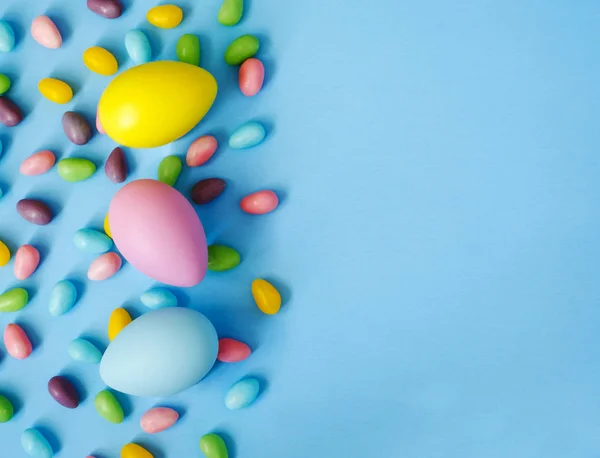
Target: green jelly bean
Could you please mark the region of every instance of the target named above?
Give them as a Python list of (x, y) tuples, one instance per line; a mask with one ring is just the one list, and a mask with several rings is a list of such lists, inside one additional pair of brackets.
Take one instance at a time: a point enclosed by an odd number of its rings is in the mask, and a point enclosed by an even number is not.
[(200, 61), (200, 45), (199, 40), (197, 36), (192, 34), (184, 34), (178, 39), (176, 46), (176, 53), (179, 61), (191, 64), (199, 67)]
[(254, 56), (258, 52), (260, 45), (258, 38), (256, 36), (247, 34), (239, 37), (232, 42), (225, 51), (225, 62), (229, 65), (240, 65), (246, 60)]
[(6, 93), (9, 89), (11, 85), (11, 81), (10, 81), (9, 77), (3, 74), (0, 74), (0, 95)]
[(28, 294), (26, 290), (22, 288), (13, 288), (0, 295), (0, 312), (13, 312), (17, 311), (21, 309), (27, 304), (28, 300)]
[(218, 22), (226, 26), (233, 26), (237, 24), (241, 20), (243, 13), (244, 5), (243, 0), (224, 0), (219, 10), (218, 15)]
[(0, 394), (0, 423), (5, 423), (9, 421), (13, 417), (14, 409), (12, 403), (4, 396)]
[(79, 158), (67, 158), (59, 161), (57, 166), (60, 177), (69, 182), (77, 182), (85, 180), (94, 174), (96, 167), (94, 163), (87, 159)]
[(208, 458), (228, 458), (228, 452), (225, 443), (221, 437), (217, 434), (211, 433), (203, 436), (200, 440), (200, 448), (204, 455)]
[(158, 169), (158, 181), (160, 181), (171, 186), (174, 186), (181, 172), (182, 168), (182, 162), (180, 158), (176, 156), (172, 155), (164, 158), (160, 163)]
[(102, 417), (110, 422), (117, 424), (121, 423), (124, 419), (124, 414), (120, 404), (112, 392), (107, 390), (103, 390), (96, 395), (94, 403), (97, 411)]
[(208, 247), (208, 269), (212, 271), (219, 272), (230, 270), (240, 264), (240, 254), (234, 249), (230, 247), (222, 245), (212, 245)]

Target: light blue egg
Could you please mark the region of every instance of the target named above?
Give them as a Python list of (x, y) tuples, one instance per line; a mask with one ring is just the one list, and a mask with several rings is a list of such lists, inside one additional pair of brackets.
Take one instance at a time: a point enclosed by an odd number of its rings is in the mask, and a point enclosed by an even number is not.
[(235, 410), (246, 407), (253, 403), (259, 393), (260, 385), (257, 379), (253, 378), (245, 378), (234, 384), (228, 391), (225, 397), (225, 404), (228, 409)]
[(239, 127), (229, 138), (229, 146), (234, 149), (246, 149), (260, 144), (264, 139), (266, 135), (265, 128), (259, 123), (254, 121), (250, 121)]
[(53, 455), (53, 450), (48, 440), (43, 436), (41, 432), (34, 428), (29, 428), (22, 433), (21, 440), (22, 447), (28, 455), (34, 458), (51, 458)]
[(112, 239), (105, 234), (96, 230), (87, 228), (84, 228), (79, 230), (74, 234), (73, 241), (77, 248), (82, 251), (93, 254), (99, 254), (107, 252), (111, 249), (113, 244)]
[(212, 323), (203, 315), (195, 310), (177, 307), (169, 307), (148, 312), (130, 323), (114, 338), (105, 352), (100, 365), (100, 376), (105, 384), (116, 390), (129, 395), (164, 397), (174, 394), (194, 385), (206, 375), (215, 363), (218, 350), (218, 338)]
[(126, 49), (130, 57), (135, 64), (140, 64), (149, 62), (152, 57), (152, 51), (150, 43), (146, 34), (142, 30), (134, 29), (126, 33), (125, 42)]
[(168, 307), (173, 307), (177, 306), (177, 299), (175, 295), (169, 290), (165, 288), (153, 288), (143, 293), (140, 298), (141, 302), (147, 307), (153, 309)]
[(73, 307), (77, 299), (77, 290), (73, 283), (68, 280), (61, 280), (53, 288), (50, 294), (49, 309), (52, 316), (59, 316), (65, 314)]
[(102, 352), (93, 344), (87, 340), (82, 338), (72, 340), (68, 347), (68, 353), (73, 360), (92, 364), (99, 364), (102, 358)]
[(13, 28), (4, 20), (0, 20), (0, 52), (10, 52), (14, 48), (15, 44), (15, 36)]

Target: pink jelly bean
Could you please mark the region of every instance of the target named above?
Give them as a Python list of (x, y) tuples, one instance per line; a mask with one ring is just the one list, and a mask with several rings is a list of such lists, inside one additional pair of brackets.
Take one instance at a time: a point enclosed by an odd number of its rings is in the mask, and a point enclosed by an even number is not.
[(243, 211), (252, 214), (263, 214), (271, 212), (278, 206), (279, 201), (275, 192), (268, 190), (263, 190), (248, 195), (242, 199), (240, 205)]
[(87, 275), (90, 280), (97, 281), (105, 280), (116, 274), (121, 267), (122, 261), (119, 255), (113, 252), (109, 252), (101, 255), (95, 259), (89, 267)]
[(46, 16), (38, 16), (33, 21), (31, 25), (31, 33), (34, 39), (41, 45), (47, 48), (54, 49), (60, 48), (62, 44), (62, 37), (58, 29), (52, 20)]
[(32, 353), (32, 345), (25, 331), (17, 324), (8, 324), (5, 329), (4, 334), (4, 343), (8, 353), (13, 357), (17, 359), (25, 359)]
[(251, 349), (247, 344), (230, 338), (224, 338), (220, 339), (219, 338), (217, 359), (222, 362), (232, 363), (241, 361), (249, 357), (251, 353)]
[(140, 425), (143, 430), (148, 433), (153, 434), (160, 432), (169, 428), (178, 420), (179, 416), (177, 412), (171, 408), (161, 407), (157, 407), (149, 410), (143, 414), (140, 421)]
[(27, 158), (22, 162), (19, 170), (22, 175), (30, 176), (39, 175), (45, 173), (53, 167), (56, 159), (54, 153), (48, 150), (44, 150), (33, 154)]
[(187, 166), (194, 167), (202, 165), (208, 161), (214, 154), (218, 146), (216, 138), (210, 135), (206, 135), (198, 138), (189, 146), (186, 157)]
[(264, 67), (261, 61), (255, 58), (250, 58), (243, 62), (239, 70), (239, 86), (242, 93), (247, 96), (254, 96), (261, 90), (264, 80)]
[(30, 245), (22, 245), (17, 251), (15, 256), (14, 269), (15, 277), (19, 280), (25, 280), (34, 273), (38, 266), (40, 261), (40, 253), (36, 248)]
[(100, 121), (98, 111), (97, 109), (96, 120), (96, 127), (97, 129), (100, 134), (105, 135), (106, 133), (103, 128)]

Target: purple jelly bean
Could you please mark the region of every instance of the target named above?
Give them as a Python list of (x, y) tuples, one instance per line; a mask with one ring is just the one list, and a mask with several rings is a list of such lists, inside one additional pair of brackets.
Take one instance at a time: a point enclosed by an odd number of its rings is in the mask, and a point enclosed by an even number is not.
[(75, 409), (79, 404), (79, 394), (73, 385), (66, 377), (60, 376), (55, 376), (50, 379), (48, 383), (48, 390), (53, 399), (66, 408)]
[(223, 179), (217, 178), (209, 178), (197, 182), (192, 189), (191, 196), (193, 202), (199, 205), (203, 205), (212, 201), (222, 194), (226, 187), (226, 183)]
[(90, 126), (83, 116), (78, 113), (69, 111), (65, 113), (62, 118), (62, 124), (64, 132), (71, 142), (77, 145), (84, 145), (91, 139), (91, 130)]
[(90, 10), (99, 15), (108, 19), (114, 19), (120, 17), (122, 13), (122, 6), (120, 0), (87, 0), (87, 6)]
[(44, 203), (38, 200), (32, 199), (22, 199), (17, 204), (17, 210), (21, 217), (32, 224), (41, 225), (48, 225), (52, 220), (52, 213), (49, 207)]
[(4, 96), (0, 96), (0, 123), (7, 127), (13, 127), (19, 124), (23, 120), (23, 116), (21, 111), (19, 107), (13, 102)]
[(121, 183), (125, 181), (127, 177), (128, 169), (126, 160), (123, 151), (120, 147), (116, 147), (111, 153), (107, 159), (105, 165), (105, 173), (109, 180), (115, 183)]

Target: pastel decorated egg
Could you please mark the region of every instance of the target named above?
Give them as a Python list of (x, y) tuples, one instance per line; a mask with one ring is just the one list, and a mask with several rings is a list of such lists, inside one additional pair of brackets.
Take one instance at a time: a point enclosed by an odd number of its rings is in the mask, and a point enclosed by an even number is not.
[(99, 104), (99, 116), (100, 122), (107, 135), (119, 145), (136, 148), (150, 148), (165, 145), (185, 135), (204, 117), (214, 102), (217, 92), (217, 84), (213, 76), (205, 70), (187, 63), (170, 61), (158, 61), (135, 66), (125, 71), (113, 79), (103, 92)]
[(129, 263), (142, 272), (157, 281), (171, 286), (188, 287), (196, 285), (203, 279), (207, 269), (207, 248), (205, 234), (201, 223), (192, 206), (183, 195), (171, 186), (155, 180), (142, 179), (131, 182), (124, 186), (115, 194), (109, 208), (110, 232), (116, 247)]
[(110, 344), (103, 356), (100, 367), (100, 375), (104, 383), (115, 390), (131, 395), (165, 397), (179, 392), (196, 384), (209, 372), (216, 360), (218, 349), (218, 338), (212, 323), (202, 314), (192, 309), (176, 307), (170, 307), (151, 311), (136, 319), (118, 334)]

